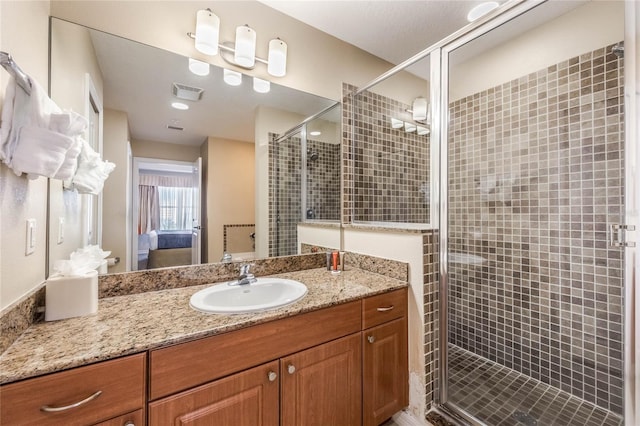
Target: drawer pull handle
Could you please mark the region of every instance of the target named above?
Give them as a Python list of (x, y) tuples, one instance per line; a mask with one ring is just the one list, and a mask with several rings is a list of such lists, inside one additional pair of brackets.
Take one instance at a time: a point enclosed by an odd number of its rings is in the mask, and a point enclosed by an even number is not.
[(66, 406), (56, 407), (52, 407), (47, 405), (40, 407), (41, 411), (46, 412), (59, 412), (68, 410), (79, 407), (99, 397), (103, 393), (100, 390), (86, 398), (82, 400), (72, 404)]
[(295, 366), (293, 365), (289, 365), (287, 368), (287, 370), (289, 374), (293, 374), (296, 370)]
[(268, 374), (268, 380), (272, 382), (276, 380), (277, 378), (277, 374), (275, 372), (271, 371)]
[(375, 337), (372, 335), (371, 335), (367, 337), (368, 342), (370, 343), (374, 343), (375, 341)]
[(386, 312), (390, 311), (394, 309), (394, 305), (389, 305), (391, 306), (383, 307), (378, 307), (377, 310), (379, 312)]

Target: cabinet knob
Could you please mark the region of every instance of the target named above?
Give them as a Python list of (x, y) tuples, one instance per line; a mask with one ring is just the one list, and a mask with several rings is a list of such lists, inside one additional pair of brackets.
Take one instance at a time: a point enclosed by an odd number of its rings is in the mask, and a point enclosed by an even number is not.
[(370, 343), (374, 343), (375, 341), (375, 337), (373, 335), (369, 335), (367, 338), (368, 342)]
[(287, 370), (289, 374), (293, 374), (296, 370), (296, 368), (292, 365), (290, 364), (287, 368)]
[(131, 421), (127, 421), (123, 426), (135, 426), (135, 423)]
[(268, 380), (272, 382), (276, 380), (277, 378), (277, 374), (275, 372), (271, 371), (268, 374)]

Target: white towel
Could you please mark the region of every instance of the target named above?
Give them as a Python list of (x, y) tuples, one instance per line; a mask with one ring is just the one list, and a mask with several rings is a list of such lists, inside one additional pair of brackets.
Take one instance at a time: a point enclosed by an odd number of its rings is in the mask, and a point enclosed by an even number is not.
[(83, 139), (78, 136), (73, 138), (72, 137), (73, 142), (71, 146), (67, 151), (64, 159), (62, 163), (53, 177), (55, 179), (66, 180), (71, 179), (74, 175), (76, 171), (78, 163), (78, 157), (82, 149), (83, 145)]
[(50, 115), (49, 122), (49, 129), (56, 132), (72, 137), (80, 135), (85, 131), (88, 125), (88, 122), (86, 118), (72, 111), (65, 111), (62, 113), (55, 113)]
[[(54, 177), (65, 160), (67, 153), (74, 143), (73, 139), (67, 136), (49, 130), (41, 127), (31, 126), (23, 126), (19, 129), (18, 136), (19, 141), (16, 145), (9, 165), (16, 175), (20, 176), (23, 173), (34, 175), (39, 175), (51, 178)], [(38, 176), (30, 176), (30, 178), (34, 178)]]
[(82, 149), (78, 159), (78, 166), (76, 172), (71, 181), (71, 187), (76, 189), (80, 193), (87, 193), (97, 195), (102, 191), (104, 183), (108, 176), (115, 167), (115, 164), (101, 159), (99, 154), (95, 152), (87, 142), (82, 139)]

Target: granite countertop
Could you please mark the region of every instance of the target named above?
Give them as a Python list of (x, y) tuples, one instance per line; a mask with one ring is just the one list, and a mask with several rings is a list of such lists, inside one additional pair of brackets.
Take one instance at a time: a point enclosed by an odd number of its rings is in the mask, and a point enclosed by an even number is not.
[(308, 293), (303, 299), (291, 305), (271, 311), (247, 314), (230, 315), (208, 314), (195, 311), (189, 305), (190, 295), (210, 285), (195, 286), (100, 299), (98, 313), (92, 316), (35, 324), (25, 331), (0, 357), (0, 384), (6, 383), (152, 349), (218, 334), (257, 324), (343, 303), (407, 286), (407, 282), (357, 269), (348, 269), (335, 276), (322, 268), (279, 274), (273, 276), (301, 281), (308, 286)]

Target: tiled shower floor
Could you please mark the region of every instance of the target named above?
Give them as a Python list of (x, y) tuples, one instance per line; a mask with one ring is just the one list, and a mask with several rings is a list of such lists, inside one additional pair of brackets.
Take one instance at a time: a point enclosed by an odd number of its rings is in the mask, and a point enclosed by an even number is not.
[(466, 411), (489, 425), (512, 426), (621, 426), (623, 422), (621, 417), (551, 386), (453, 345), (449, 345), (449, 400)]

